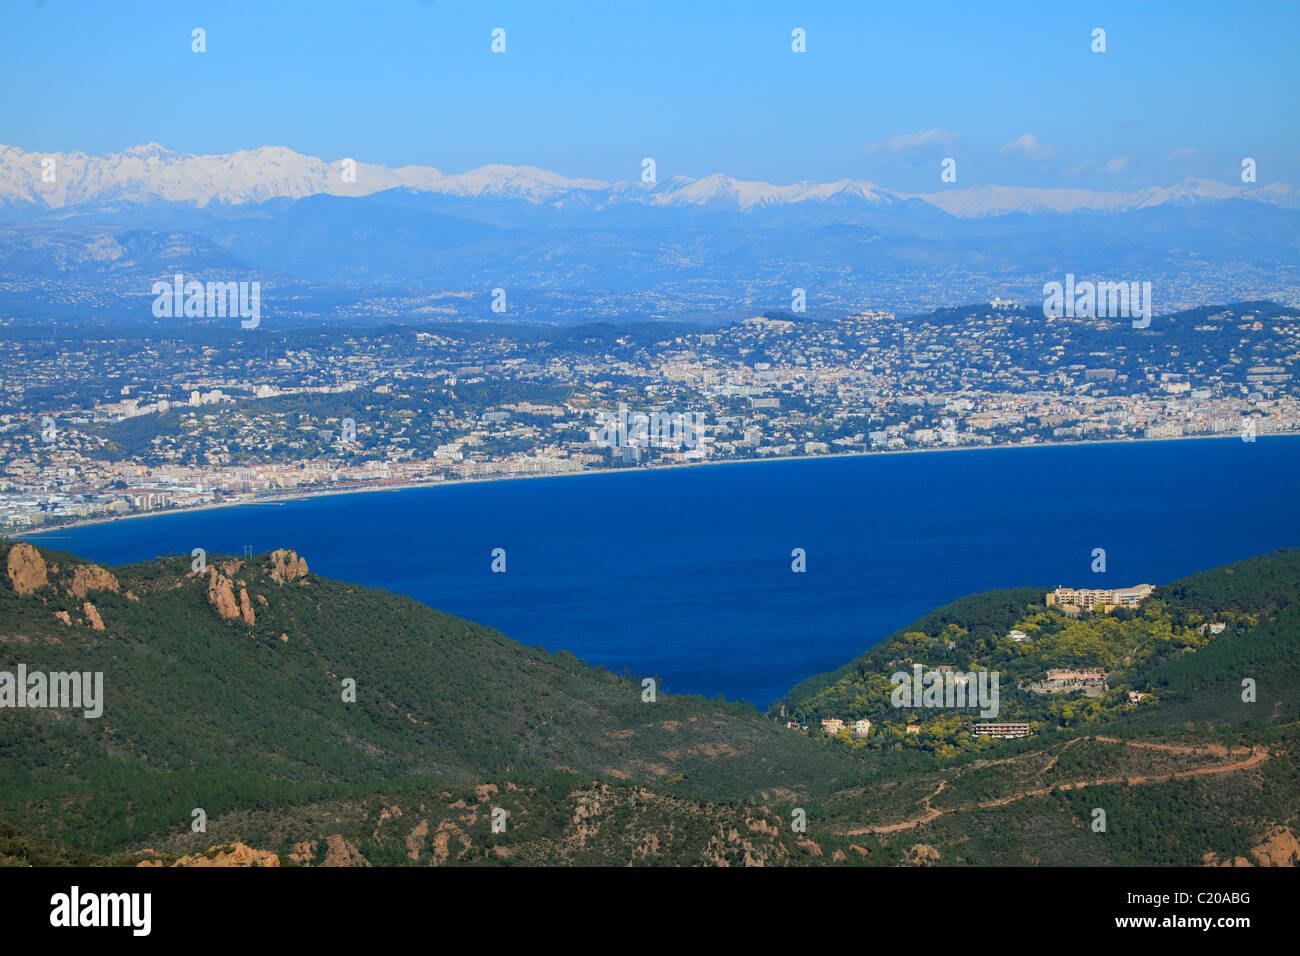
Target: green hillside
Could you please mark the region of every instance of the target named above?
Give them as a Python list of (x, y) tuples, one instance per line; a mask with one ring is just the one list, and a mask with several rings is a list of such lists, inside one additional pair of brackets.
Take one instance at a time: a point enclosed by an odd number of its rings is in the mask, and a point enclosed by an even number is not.
[[(1277, 552), (1162, 586), (1138, 610), (1068, 617), (1043, 605), (1043, 591), (1025, 588), (974, 595), (932, 612), (837, 671), (797, 684), (783, 704), (814, 728), (806, 735), (739, 703), (662, 693), (643, 701), (641, 678), (589, 667), (566, 653), (550, 654), (396, 594), (319, 578), (291, 551), (242, 559), (210, 555), (202, 574), (182, 557), (102, 569), (72, 555), (0, 541), (0, 672), (103, 672), (102, 716), (61, 708), (0, 707), (0, 865), (262, 859), (286, 865), (626, 864), (1182, 864), (1226, 860), (1287, 862), (1300, 824), (1300, 788), (1295, 759), (1300, 697), (1293, 689), (1300, 654), (1300, 551)], [(1019, 740), (972, 739), (972, 714), (900, 712), (889, 703), (887, 674), (911, 663), (1002, 670), (1003, 719), (1031, 721), (1035, 736)], [(1100, 696), (1018, 690), (1058, 667), (1107, 667), (1111, 686)], [(874, 731), (862, 741), (819, 733), (819, 718), (871, 716)], [(1110, 815), (1104, 834), (1088, 825), (1099, 805)], [(1242, 702), (1244, 677), (1256, 680), (1258, 701)], [(203, 833), (190, 828), (197, 808), (207, 815)], [(1007, 640), (1012, 628), (1033, 636), (1019, 645)], [(494, 810), (509, 820), (503, 832), (492, 828)]]
[[(827, 792), (863, 766), (859, 755), (817, 744), (768, 721), (746, 704), (659, 693), (654, 703), (643, 702), (641, 681), (586, 666), (567, 653), (550, 654), (389, 592), (357, 587), (311, 575), (277, 583), (267, 554), (247, 562), (212, 556), (208, 570), (247, 594), (254, 622), (222, 616), (210, 597), (211, 575), (193, 574), (189, 558), (174, 558), (109, 570), (114, 586), (74, 595), (79, 558), (42, 550), (48, 582), (21, 596), (7, 574), (0, 586), (0, 670), (103, 671), (105, 704), (98, 720), (53, 709), (0, 710), (0, 815), (57, 841), (100, 852), (123, 849), (188, 823), (196, 806), (212, 817), (242, 809), (271, 809), (316, 799), (427, 785), (535, 778), (559, 770), (614, 782), (636, 778), (691, 795), (720, 800)], [(103, 631), (87, 626), (86, 600), (103, 621)], [(343, 701), (343, 680), (356, 680), (356, 702)], [(0, 545), (0, 567), (15, 547), (36, 554), (28, 545)]]
[[(1197, 574), (1158, 588), (1138, 608), (1071, 615), (1045, 604), (1043, 589), (1018, 588), (968, 596), (935, 611), (899, 631), (838, 670), (804, 680), (773, 705), (818, 729), (821, 718), (870, 719), (876, 729), (873, 739), (857, 742), (859, 747), (920, 749), (950, 757), (988, 745), (971, 737), (970, 729), (979, 719), (976, 710), (898, 708), (893, 703), (894, 675), (921, 664), (926, 671), (947, 667), (956, 672), (998, 673), (1000, 702), (997, 720), (1027, 722), (1038, 732), (1126, 723), (1165, 724), (1185, 720), (1212, 720), (1216, 722), (1295, 721), (1300, 714), (1300, 550), (1289, 549)], [(1090, 693), (1049, 691), (1042, 685), (1052, 669), (1102, 670), (1106, 681)], [(1243, 679), (1255, 681), (1256, 701), (1243, 700)], [(907, 724), (919, 726), (919, 733), (906, 734)]]

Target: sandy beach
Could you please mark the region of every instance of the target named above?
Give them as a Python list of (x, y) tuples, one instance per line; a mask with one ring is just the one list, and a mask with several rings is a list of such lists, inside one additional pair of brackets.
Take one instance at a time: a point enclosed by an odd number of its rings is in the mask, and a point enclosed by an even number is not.
[[(217, 502), (184, 508), (159, 509), (135, 514), (97, 517), (54, 525), (44, 528), (7, 534), (10, 539), (34, 537), (64, 530), (108, 523), (227, 508), (276, 506), (302, 500), (343, 495), (392, 492), (493, 482), (592, 477), (694, 468), (740, 466), (767, 463), (980, 451), (1000, 451), (1128, 444), (1155, 444), (1186, 441), (1241, 441), (1240, 435), (1198, 435), (1156, 439), (1109, 439), (1021, 444), (966, 445), (878, 451), (776, 456), (728, 461), (706, 461), (641, 467), (593, 469), (588, 471), (530, 475), (504, 475), (405, 482), (342, 488), (299, 489), (247, 499)], [(1298, 436), (1300, 432), (1274, 432), (1255, 440)]]

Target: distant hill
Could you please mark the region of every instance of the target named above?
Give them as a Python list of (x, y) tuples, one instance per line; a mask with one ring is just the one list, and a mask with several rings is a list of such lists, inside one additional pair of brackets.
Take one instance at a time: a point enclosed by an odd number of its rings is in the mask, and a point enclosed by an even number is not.
[[(1040, 302), (1042, 285), (1069, 272), (1112, 281), (1150, 281), (1157, 292), (1157, 314), (1234, 297), (1273, 298), (1295, 305), (1300, 287), (1300, 195), (1291, 184), (1235, 185), (1196, 180), (1127, 192), (982, 186), (911, 196), (858, 180), (778, 185), (722, 175), (608, 182), (568, 177), (536, 167), (493, 165), (451, 175), (432, 167), (385, 167), (320, 160), (277, 146), (210, 157), (176, 153), (152, 143), (105, 156), (35, 153), (0, 145), (0, 305), (13, 315), (102, 316), (125, 322), (147, 318), (149, 281), (180, 272), (204, 282), (251, 277), (266, 286), (268, 322), (373, 317), (381, 322), (420, 314), (423, 296), (455, 294), (465, 319), (574, 322), (788, 308), (794, 287), (806, 290), (809, 311), (841, 314), (864, 307), (917, 312), (997, 295)], [(512, 306), (504, 316), (490, 311), (491, 289), (507, 288)], [(58, 173), (48, 182), (46, 160)]]

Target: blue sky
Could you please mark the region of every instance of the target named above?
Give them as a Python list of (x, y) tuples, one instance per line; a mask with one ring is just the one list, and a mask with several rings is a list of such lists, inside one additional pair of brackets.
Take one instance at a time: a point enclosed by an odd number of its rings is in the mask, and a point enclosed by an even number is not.
[[(717, 173), (776, 182), (862, 178), (901, 190), (937, 191), (941, 158), (956, 157), (959, 187), (989, 183), (1127, 189), (1200, 177), (1239, 183), (1241, 157), (1257, 159), (1259, 182), (1300, 181), (1299, 77), (1300, 3), (709, 3), (599, 2), (467, 3), (375, 0), (371, 2), (139, 3), (9, 0), (0, 10), (0, 142), (33, 151), (109, 152), (152, 140), (180, 152), (211, 153), (276, 144), (331, 160), (346, 156), (391, 166), (414, 163), (456, 173), (487, 163), (527, 164), (600, 179), (637, 179), (642, 157), (655, 157), (659, 178)], [(207, 53), (190, 52), (193, 27), (206, 29)], [(791, 52), (791, 29), (806, 30), (807, 53)], [(506, 53), (491, 53), (491, 30), (506, 29)], [(1105, 28), (1107, 52), (1091, 52), (1091, 32)]]

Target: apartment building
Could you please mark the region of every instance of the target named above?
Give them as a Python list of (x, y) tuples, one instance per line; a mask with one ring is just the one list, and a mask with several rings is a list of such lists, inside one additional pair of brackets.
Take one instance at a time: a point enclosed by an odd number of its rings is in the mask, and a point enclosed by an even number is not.
[(1089, 610), (1098, 610), (1108, 614), (1117, 607), (1136, 607), (1155, 590), (1150, 584), (1140, 584), (1129, 588), (1115, 589), (1076, 589), (1060, 587), (1046, 594), (1046, 605)]

